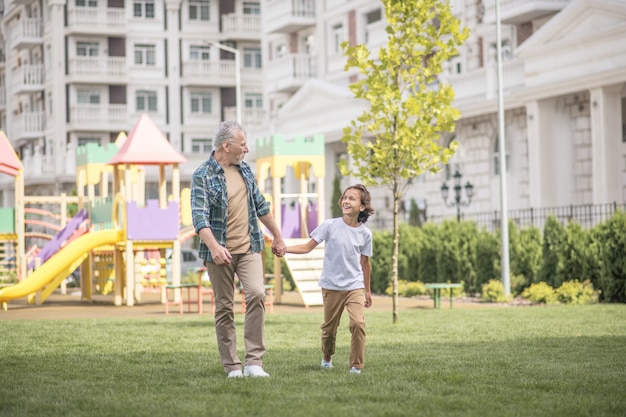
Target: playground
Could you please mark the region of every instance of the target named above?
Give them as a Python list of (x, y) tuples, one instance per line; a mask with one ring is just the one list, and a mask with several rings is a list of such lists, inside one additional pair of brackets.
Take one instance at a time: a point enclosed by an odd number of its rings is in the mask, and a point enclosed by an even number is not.
[[(181, 271), (186, 259), (181, 259), (181, 246), (195, 235), (191, 222), (190, 191), (180, 187), (180, 165), (187, 160), (176, 151), (148, 115), (143, 114), (129, 134), (120, 131), (115, 142), (107, 144), (83, 144), (76, 149), (76, 196), (25, 196), (24, 180), (27, 174), (6, 136), (0, 131), (0, 173), (14, 177), (14, 205), (0, 210), (0, 304), (5, 311), (18, 300), (26, 300), (27, 304), (42, 305), (55, 293), (68, 294), (68, 285), (78, 287), (81, 295), (75, 300), (89, 304), (102, 295), (112, 305), (133, 307), (142, 303), (146, 294), (156, 293), (167, 314), (170, 306), (182, 308), (191, 304), (191, 289), (195, 286), (198, 311), (202, 311), (204, 295), (212, 296), (212, 291), (205, 288), (200, 275), (202, 266), (198, 259), (196, 267)], [(257, 178), (261, 191), (271, 203), (275, 219), (282, 228), (283, 237), (291, 244), (308, 237), (308, 232), (323, 221), (325, 157), (323, 136), (285, 138), (281, 134), (257, 140)], [(322, 268), (323, 244), (307, 256), (285, 256), (286, 263), (295, 284), (300, 306), (308, 307), (322, 305), (321, 292), (317, 284)], [(283, 281), (266, 276), (266, 286), (271, 305), (283, 303)], [(146, 172), (149, 168), (158, 172), (157, 197), (150, 199), (146, 190)], [(298, 193), (281, 193), (281, 181), (289, 175), (300, 188)], [(283, 263), (273, 256), (274, 268), (282, 278)], [(198, 277), (196, 284), (187, 282), (186, 271)], [(267, 182), (271, 182), (271, 193), (265, 190)], [(183, 255), (195, 258), (189, 249)], [(266, 230), (266, 241), (271, 242), (271, 236)]]

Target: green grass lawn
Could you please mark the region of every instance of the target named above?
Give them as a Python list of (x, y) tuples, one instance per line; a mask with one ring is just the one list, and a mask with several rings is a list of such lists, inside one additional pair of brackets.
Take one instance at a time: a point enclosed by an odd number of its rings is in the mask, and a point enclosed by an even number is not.
[[(401, 311), (399, 324), (391, 324), (391, 313), (367, 312), (367, 361), (362, 375), (348, 374), (349, 330), (344, 316), (332, 371), (321, 369), (319, 344), (321, 312), (266, 315), (267, 352), (264, 365), (272, 378), (227, 380), (218, 358), (212, 318), (207, 315), (164, 316), (153, 319), (129, 319), (0, 321), (0, 416), (153, 416), (483, 416), (626, 416), (626, 305), (598, 305), (590, 306), (510, 307), (481, 309), (425, 310)], [(242, 316), (237, 314), (239, 342), (243, 349)]]

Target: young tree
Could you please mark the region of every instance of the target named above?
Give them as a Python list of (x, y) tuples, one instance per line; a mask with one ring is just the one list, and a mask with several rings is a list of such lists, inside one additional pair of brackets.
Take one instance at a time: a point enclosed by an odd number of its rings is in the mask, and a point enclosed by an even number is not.
[(340, 178), (337, 174), (333, 181), (333, 191), (330, 204), (331, 212), (331, 217), (341, 217), (342, 213), (341, 208), (338, 203), (342, 195), (342, 191), (340, 185)]
[(458, 53), (457, 49), (468, 36), (468, 29), (460, 29), (460, 22), (452, 13), (447, 0), (383, 0), (387, 24), (387, 44), (379, 49), (377, 57), (370, 57), (370, 52), (365, 45), (342, 44), (347, 58), (346, 71), (355, 67), (361, 75), (350, 87), (356, 98), (367, 100), (370, 106), (344, 130), (343, 141), (351, 158), (350, 165), (345, 161), (339, 166), (343, 175), (351, 175), (360, 179), (367, 185), (387, 186), (391, 191), (393, 198), (393, 244), (392, 261), (393, 323), (398, 321), (398, 220), (399, 204), (407, 188), (415, 178), (427, 172), (438, 172), (453, 154), (457, 146), (455, 141), (449, 147), (441, 146), (441, 133), (453, 131), (460, 112), (451, 105), (455, 94), (449, 85), (437, 82), (437, 75), (442, 72), (442, 64)]

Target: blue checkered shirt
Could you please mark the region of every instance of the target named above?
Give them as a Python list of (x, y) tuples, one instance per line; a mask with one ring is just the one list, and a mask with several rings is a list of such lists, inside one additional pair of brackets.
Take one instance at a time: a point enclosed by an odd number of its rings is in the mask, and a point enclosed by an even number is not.
[[(193, 224), (197, 234), (202, 228), (210, 227), (215, 238), (222, 246), (226, 246), (226, 228), (228, 217), (228, 197), (224, 170), (214, 157), (214, 150), (209, 159), (199, 166), (193, 174), (191, 188), (191, 203)], [(270, 205), (259, 191), (254, 175), (246, 162), (242, 161), (238, 168), (244, 180), (247, 190), (249, 228), (251, 247), (252, 252), (259, 253), (264, 249), (264, 239), (263, 234), (259, 226), (258, 217), (264, 216), (270, 212)], [(202, 259), (212, 262), (212, 257), (205, 243), (201, 240), (199, 254)]]

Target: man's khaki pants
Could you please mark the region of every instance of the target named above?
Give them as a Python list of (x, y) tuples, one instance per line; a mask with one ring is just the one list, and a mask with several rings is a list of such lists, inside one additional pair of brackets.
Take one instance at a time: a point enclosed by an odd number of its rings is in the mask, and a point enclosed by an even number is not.
[(261, 254), (249, 252), (245, 254), (233, 255), (230, 265), (217, 265), (211, 262), (205, 263), (216, 301), (215, 318), (216, 335), (220, 357), (226, 373), (243, 368), (237, 353), (234, 313), (235, 275), (236, 274), (243, 288), (246, 305), (246, 313), (244, 322), (245, 366), (256, 365), (262, 366), (262, 361), (265, 350), (264, 328), (265, 300), (264, 276), (262, 266)]

